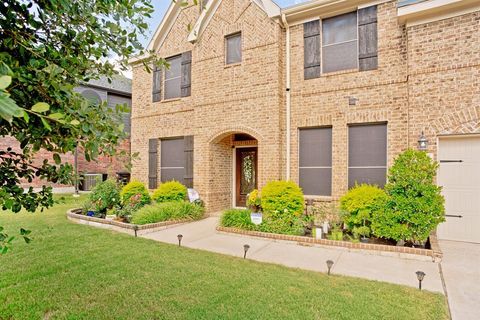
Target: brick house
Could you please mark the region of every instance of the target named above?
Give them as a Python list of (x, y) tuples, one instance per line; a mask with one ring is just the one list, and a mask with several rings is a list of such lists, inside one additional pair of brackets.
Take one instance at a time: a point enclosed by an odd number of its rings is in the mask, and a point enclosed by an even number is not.
[[(96, 80), (92, 80), (74, 89), (88, 99), (97, 102), (107, 101), (108, 105), (113, 108), (118, 104), (126, 104), (131, 107), (131, 80), (122, 76), (116, 76), (110, 84), (105, 78)], [(129, 180), (129, 170), (125, 167), (126, 159), (115, 157), (99, 156), (96, 161), (87, 161), (81, 152), (79, 152), (78, 159), (78, 172), (83, 175), (100, 176), (104, 179), (111, 177), (116, 178), (118, 174), (121, 174)], [(21, 151), (20, 146), (16, 139), (9, 137), (2, 137), (0, 140), (0, 148), (5, 149), (11, 147), (17, 151)], [(40, 150), (35, 156), (34, 163), (39, 165), (46, 159), (53, 163), (53, 154), (45, 150)], [(125, 151), (129, 156), (130, 152), (130, 138), (122, 140), (118, 148), (121, 151)], [(34, 179), (31, 183), (23, 182), (22, 187), (40, 187), (46, 183), (39, 179)], [(131, 128), (130, 123), (130, 113), (125, 113), (124, 120), (124, 129), (129, 137)], [(74, 165), (74, 155), (71, 153), (61, 155), (63, 162), (69, 163)], [(65, 192), (67, 188), (73, 188), (73, 186), (53, 185), (59, 192)], [(96, 179), (92, 179), (92, 184), (96, 183)]]
[[(299, 183), (307, 197), (319, 204), (337, 201), (354, 183), (366, 182), (384, 186), (387, 170), (397, 155), (408, 148), (417, 148), (419, 139), (426, 140), (427, 152), (441, 163), (438, 181), (444, 188), (449, 216), (438, 232), (442, 238), (480, 242), (480, 238), (474, 229), (480, 227), (480, 215), (473, 211), (480, 206), (480, 134), (480, 98), (480, 7), (477, 1), (464, 0), (396, 1), (352, 0), (348, 1), (316, 0), (281, 9), (272, 0), (208, 0), (202, 6), (171, 4), (148, 47), (169, 62), (171, 68), (147, 73), (141, 64), (142, 57), (133, 58), (132, 117), (132, 150), (141, 156), (132, 169), (132, 177), (147, 183), (152, 190), (161, 182), (176, 179), (198, 190), (211, 213), (233, 206), (244, 206), (246, 194), (270, 180), (289, 179)], [(468, 192), (458, 193), (459, 188)]]

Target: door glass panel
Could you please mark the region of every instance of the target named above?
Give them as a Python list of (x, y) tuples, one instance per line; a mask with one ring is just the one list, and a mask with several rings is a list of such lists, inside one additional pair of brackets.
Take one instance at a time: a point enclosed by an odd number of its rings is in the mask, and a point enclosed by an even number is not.
[(240, 193), (245, 195), (255, 189), (256, 183), (255, 161), (255, 157), (256, 151), (249, 151), (247, 152), (243, 152), (241, 157), (242, 161), (241, 166), (241, 174), (240, 189)]

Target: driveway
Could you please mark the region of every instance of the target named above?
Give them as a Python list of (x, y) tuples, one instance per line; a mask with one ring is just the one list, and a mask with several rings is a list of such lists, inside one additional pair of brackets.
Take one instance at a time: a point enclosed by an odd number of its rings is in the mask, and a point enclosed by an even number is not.
[(440, 240), (440, 246), (444, 255), (441, 264), (447, 292), (449, 304), (453, 320), (476, 320), (480, 319), (480, 244)]
[(413, 287), (417, 287), (418, 283), (415, 273), (418, 269), (427, 273), (422, 287), (426, 290), (443, 293), (443, 288), (438, 263), (427, 261), (411, 260), (394, 256), (384, 256), (373, 253), (329, 247), (313, 246), (300, 246), (293, 242), (279, 241), (268, 239), (216, 232), (219, 217), (212, 217), (202, 220), (142, 235), (142, 237), (178, 245), (177, 234), (183, 234), (182, 246), (210, 251), (240, 257), (244, 257), (243, 244), (249, 244), (250, 248), (247, 254), (247, 258), (259, 261), (284, 265), (290, 267), (321, 272), (327, 272), (326, 260), (333, 260), (334, 264), (331, 273), (394, 283)]

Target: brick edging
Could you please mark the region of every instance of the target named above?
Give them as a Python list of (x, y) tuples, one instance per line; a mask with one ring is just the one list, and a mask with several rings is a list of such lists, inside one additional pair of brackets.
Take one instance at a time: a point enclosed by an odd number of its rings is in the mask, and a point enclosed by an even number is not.
[(441, 258), (442, 254), (439, 250), (433, 249), (427, 249), (404, 247), (384, 245), (364, 243), (356, 243), (345, 241), (340, 241), (324, 239), (316, 239), (311, 237), (287, 235), (245, 230), (220, 226), (217, 226), (216, 230), (222, 232), (232, 233), (278, 240), (284, 240), (307, 244), (314, 244), (339, 247), (351, 249), (369, 250), (408, 254), (418, 255), (432, 257), (432, 259)]
[(135, 230), (139, 231), (157, 228), (171, 225), (178, 224), (195, 221), (190, 219), (177, 220), (173, 220), (143, 225), (139, 225), (121, 222), (113, 220), (102, 219), (95, 217), (91, 217), (76, 213), (82, 209), (71, 209), (67, 211), (67, 217), (87, 221), (99, 223), (107, 225), (110, 225), (130, 230)]

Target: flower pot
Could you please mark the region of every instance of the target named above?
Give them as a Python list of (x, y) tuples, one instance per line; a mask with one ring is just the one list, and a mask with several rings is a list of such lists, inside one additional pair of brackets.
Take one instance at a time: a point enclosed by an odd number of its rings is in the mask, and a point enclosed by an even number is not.
[(250, 214), (251, 218), (251, 222), (256, 225), (260, 225), (262, 223), (263, 219), (262, 213), (257, 212), (253, 212)]
[(360, 238), (360, 242), (363, 243), (369, 243), (369, 238), (362, 238), (364, 237)]
[(87, 216), (92, 217), (96, 214), (95, 213), (94, 211), (87, 211)]

